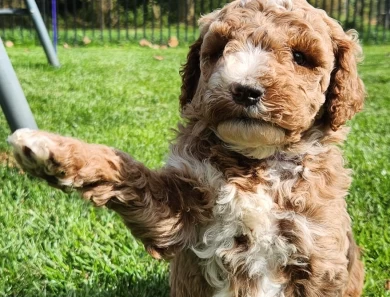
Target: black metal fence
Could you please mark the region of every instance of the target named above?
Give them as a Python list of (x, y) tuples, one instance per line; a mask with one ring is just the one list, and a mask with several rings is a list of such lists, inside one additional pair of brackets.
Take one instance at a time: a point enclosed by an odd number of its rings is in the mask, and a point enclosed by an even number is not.
[[(180, 42), (192, 42), (197, 36), (197, 20), (199, 16), (222, 6), (230, 0), (56, 0), (57, 23), (59, 43), (80, 44), (95, 43), (136, 41), (144, 38), (154, 43), (166, 44), (171, 36), (176, 36)], [(340, 21), (345, 29), (354, 28), (358, 30), (362, 41), (372, 43), (388, 43), (390, 39), (390, 0), (308, 0), (312, 5), (326, 10), (330, 16)], [(0, 15), (0, 36), (5, 40), (10, 40), (17, 43), (35, 42), (36, 37), (30, 18), (25, 16), (6, 16)], [(52, 13), (52, 0), (36, 0), (50, 34), (53, 34)], [(0, 0), (0, 8), (24, 8), (24, 0)]]

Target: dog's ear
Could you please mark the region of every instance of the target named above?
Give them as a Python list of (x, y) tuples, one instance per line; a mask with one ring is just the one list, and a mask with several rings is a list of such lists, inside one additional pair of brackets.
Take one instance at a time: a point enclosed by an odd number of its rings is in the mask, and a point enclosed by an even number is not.
[[(362, 109), (365, 96), (365, 91), (363, 83), (359, 77), (357, 71), (357, 66), (362, 50), (357, 40), (357, 35), (355, 31), (350, 31), (346, 33), (342, 32), (338, 32), (337, 36), (333, 36), (335, 60), (335, 68), (332, 73), (330, 81), (330, 85), (327, 91), (326, 100), (326, 116), (332, 130), (336, 131), (340, 126), (344, 125), (346, 121), (352, 118), (354, 114)], [(333, 25), (334, 32), (340, 30)]]
[(181, 109), (187, 104), (191, 102), (196, 92), (199, 80), (201, 74), (200, 63), (200, 54), (204, 36), (205, 36), (212, 22), (217, 19), (220, 11), (217, 10), (204, 16), (199, 20), (200, 36), (191, 46), (188, 54), (186, 63), (181, 67), (180, 74), (182, 79), (181, 94), (179, 98), (180, 100), (180, 107)]
[(182, 79), (181, 94), (179, 98), (180, 100), (180, 107), (182, 108), (188, 103), (190, 103), (195, 94), (198, 84), (201, 71), (200, 70), (200, 54), (201, 46), (203, 41), (203, 37), (201, 35), (195, 43), (190, 46), (190, 50), (187, 56), (187, 60), (181, 69), (180, 74)]

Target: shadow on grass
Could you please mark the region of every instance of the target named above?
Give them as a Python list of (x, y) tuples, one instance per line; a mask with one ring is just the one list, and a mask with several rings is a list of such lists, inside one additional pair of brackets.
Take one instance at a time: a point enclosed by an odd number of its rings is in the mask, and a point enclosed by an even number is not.
[(126, 277), (123, 277), (115, 282), (115, 284), (106, 284), (105, 289), (98, 284), (87, 285), (83, 288), (76, 290), (70, 290), (66, 292), (59, 293), (51, 292), (42, 292), (39, 297), (49, 297), (53, 296), (70, 297), (169, 297), (169, 292), (168, 277), (162, 277), (159, 275), (153, 276), (151, 274), (149, 278), (138, 280), (130, 280)]
[(57, 69), (61, 69), (62, 64), (60, 67), (56, 67), (52, 66), (45, 58), (41, 60), (34, 62), (18, 62), (18, 67), (21, 67), (30, 69), (43, 71), (47, 72), (48, 71), (52, 71)]
[(19, 61), (14, 58), (12, 59), (12, 63), (14, 68), (17, 69), (21, 68), (22, 69), (26, 69), (44, 71), (46, 72), (54, 69), (61, 69), (62, 65), (60, 60), (60, 67), (55, 67), (51, 65), (48, 61), (46, 57), (42, 57), (44, 58), (38, 58), (35, 60), (25, 60)]

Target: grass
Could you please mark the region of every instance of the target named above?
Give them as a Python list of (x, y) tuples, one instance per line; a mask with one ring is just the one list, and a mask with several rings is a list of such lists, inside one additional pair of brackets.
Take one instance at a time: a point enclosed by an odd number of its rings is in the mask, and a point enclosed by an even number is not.
[[(0, 153), (2, 162), (0, 166), (0, 198), (0, 296), (135, 296), (168, 296), (167, 263), (152, 260), (143, 250), (143, 246), (132, 237), (115, 214), (104, 209), (94, 208), (73, 195), (66, 195), (20, 172), (5, 155), (10, 151), (5, 141), (9, 131), (3, 115), (0, 116)], [(54, 69), (47, 65), (42, 49), (35, 47), (28, 48), (18, 47), (7, 49), (40, 128), (116, 147), (130, 153), (136, 158), (152, 168), (161, 166), (167, 153), (168, 141), (173, 135), (171, 130), (179, 119), (177, 102), (180, 86), (178, 70), (185, 57), (187, 49), (152, 50), (133, 46), (100, 47), (60, 49), (59, 55), (62, 65), (61, 69)], [(390, 60), (388, 47), (365, 47), (366, 58), (360, 69), (370, 95), (364, 111), (349, 123), (352, 130), (345, 148), (348, 164), (356, 173), (348, 201), (356, 238), (362, 249), (367, 274), (364, 295), (374, 297), (390, 296), (383, 286), (390, 277), (390, 167), (389, 163), (390, 131), (390, 93), (388, 87), (390, 83)], [(164, 58), (160, 61), (155, 58), (156, 54)]]
[[(156, 44), (167, 44), (168, 40), (173, 36), (177, 37), (181, 43), (187, 44), (188, 42), (192, 42), (197, 39), (199, 32), (198, 28), (191, 25), (187, 26), (183, 25), (178, 26), (174, 25), (169, 27), (165, 26), (161, 29), (157, 23), (154, 28), (147, 27), (129, 28), (127, 30), (122, 28), (119, 30), (116, 28), (106, 29), (102, 30), (98, 29), (93, 30), (89, 29), (78, 28), (61, 29), (58, 32), (58, 43), (60, 46), (66, 43), (73, 45), (84, 45), (83, 38), (88, 37), (91, 43), (87, 46), (96, 45), (116, 45), (136, 43), (140, 40), (144, 38)], [(19, 28), (14, 29), (4, 29), (0, 31), (0, 35), (3, 41), (9, 40), (18, 45), (40, 45), (40, 43), (36, 32), (37, 31)], [(52, 32), (49, 32), (52, 40)]]
[(354, 169), (354, 182), (348, 199), (350, 213), (353, 219), (355, 235), (359, 244), (362, 248), (367, 273), (365, 291), (367, 296), (390, 296), (390, 291), (384, 291), (384, 283), (390, 278), (390, 161), (389, 149), (390, 145), (390, 95), (389, 91), (390, 79), (390, 49), (386, 47), (370, 47), (365, 48), (365, 60), (360, 68), (361, 75), (366, 85), (369, 96), (367, 100), (364, 112), (358, 115), (351, 123), (352, 130), (345, 148), (346, 156), (349, 162), (349, 166)]

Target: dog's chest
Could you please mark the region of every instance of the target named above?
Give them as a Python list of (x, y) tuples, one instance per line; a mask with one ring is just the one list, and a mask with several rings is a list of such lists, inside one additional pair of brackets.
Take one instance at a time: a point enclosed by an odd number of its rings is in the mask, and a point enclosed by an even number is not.
[(232, 288), (240, 290), (240, 286), (248, 287), (247, 280), (252, 279), (252, 291), (240, 292), (241, 296), (249, 297), (271, 297), (282, 296), (283, 285), (275, 280), (282, 267), (288, 265), (291, 255), (296, 252), (296, 247), (283, 237), (279, 229), (279, 220), (294, 220), (297, 216), (291, 212), (281, 210), (275, 205), (276, 196), (280, 195), (281, 190), (285, 196), (289, 196), (302, 168), (295, 166), (288, 162), (282, 163), (270, 163), (263, 177), (268, 182), (258, 184), (253, 191), (244, 191), (234, 184), (225, 182), (221, 179), (217, 182), (215, 204), (213, 211), (214, 221), (200, 230), (199, 241), (193, 250), (203, 263), (205, 277), (215, 289), (215, 297), (228, 297), (233, 296)]
[[(184, 169), (192, 175), (197, 176), (203, 188), (208, 188), (215, 196), (215, 204), (213, 208), (213, 221), (199, 230), (198, 243), (193, 247), (193, 251), (201, 261), (205, 278), (215, 290), (215, 297), (234, 297), (234, 290), (241, 290), (240, 287), (246, 287), (245, 291), (239, 291), (240, 296), (247, 297), (270, 297), (283, 296), (283, 284), (277, 276), (283, 266), (290, 264), (291, 255), (296, 253), (296, 247), (283, 237), (279, 225), (280, 220), (294, 221), (300, 219), (300, 225), (305, 225), (305, 219), (289, 211), (283, 211), (276, 204), (277, 196), (283, 195), (286, 199), (290, 196), (293, 188), (303, 169), (292, 162), (274, 161), (269, 162), (262, 174), (262, 178), (265, 182), (257, 184), (252, 191), (246, 191), (225, 179), (223, 173), (215, 169), (210, 163), (193, 160), (172, 155), (168, 162), (170, 166)], [(250, 285), (246, 280), (251, 280)]]

